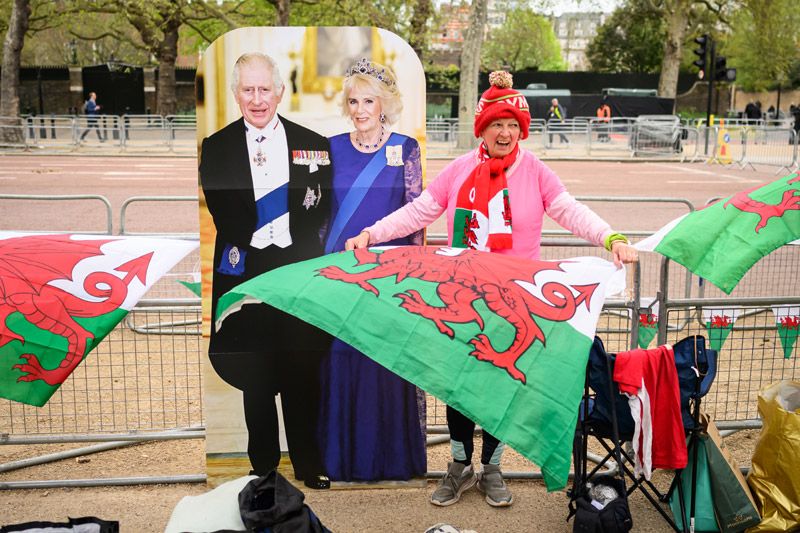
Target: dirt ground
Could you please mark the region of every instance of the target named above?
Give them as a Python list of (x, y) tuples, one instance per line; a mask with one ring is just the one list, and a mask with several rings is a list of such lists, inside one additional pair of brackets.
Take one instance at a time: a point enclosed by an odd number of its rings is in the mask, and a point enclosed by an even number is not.
[[(425, 488), (311, 491), (305, 489), (306, 501), (326, 526), (335, 532), (420, 532), (437, 523), (447, 523), (481, 533), (540, 532), (572, 531), (572, 523), (566, 522), (568, 500), (565, 492), (547, 493), (541, 480), (511, 480), (509, 484), (516, 501), (509, 509), (490, 508), (476, 489), (468, 491), (459, 503), (447, 508), (437, 508), (427, 502), (435, 484), (431, 480)], [(4, 490), (0, 499), (0, 525), (37, 520), (62, 521), (69, 517), (92, 516), (119, 521), (123, 532), (162, 532), (174, 507), (183, 496), (200, 494), (208, 490), (204, 484), (174, 484), (84, 488), (59, 488), (24, 490)], [(202, 439), (139, 444), (119, 449), (0, 474), (0, 489), (3, 482), (44, 479), (80, 479), (101, 477), (194, 474), (204, 472), (205, 452)], [(635, 531), (670, 532), (665, 522), (638, 492), (630, 501)], [(0, 462), (4, 463), (38, 454), (64, 450), (75, 446), (58, 444), (42, 446), (0, 446)], [(758, 435), (758, 431), (744, 431), (725, 439), (741, 465), (748, 465)], [(505, 471), (535, 471), (535, 467), (513, 452), (508, 452), (502, 461)], [(430, 470), (444, 470), (449, 446), (441, 444), (429, 448)], [(655, 473), (654, 478), (660, 487), (666, 487), (671, 479), (664, 473)]]

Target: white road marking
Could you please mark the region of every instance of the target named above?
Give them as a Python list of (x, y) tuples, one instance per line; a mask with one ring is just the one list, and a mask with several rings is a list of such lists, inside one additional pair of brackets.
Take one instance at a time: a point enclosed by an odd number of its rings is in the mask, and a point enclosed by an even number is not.
[(656, 166), (693, 174), (710, 175), (717, 177), (729, 178), (734, 181), (746, 183), (753, 181), (740, 176), (707, 170), (702, 170), (693, 168), (670, 165), (662, 164), (653, 164)]
[[(165, 165), (155, 164), (136, 164), (135, 167), (140, 168), (165, 168)], [(196, 168), (197, 166), (195, 159), (187, 162), (187, 164), (183, 166), (172, 166), (167, 168)]]
[(12, 176), (0, 176), (0, 180), (16, 180), (17, 178), (18, 177)]
[(159, 175), (160, 176), (146, 177), (105, 177), (100, 180), (107, 181), (150, 181), (169, 180), (170, 182), (177, 181), (187, 181), (198, 182), (197, 178), (166, 177)]
[[(671, 184), (716, 184), (727, 183), (723, 180), (667, 180), (666, 183)], [(762, 183), (758, 180), (742, 180), (738, 183)]]
[(164, 172), (160, 171), (109, 171), (100, 173), (100, 175), (107, 176), (162, 176), (166, 178), (171, 176)]

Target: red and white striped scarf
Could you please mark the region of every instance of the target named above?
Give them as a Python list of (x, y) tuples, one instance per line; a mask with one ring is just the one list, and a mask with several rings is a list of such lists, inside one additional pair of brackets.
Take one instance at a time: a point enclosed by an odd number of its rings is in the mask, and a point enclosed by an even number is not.
[(484, 251), (500, 249), (508, 249), (512, 247), (512, 236), (511, 211), (507, 183), (506, 170), (513, 165), (519, 153), (519, 145), (516, 145), (512, 153), (502, 158), (494, 158), (489, 155), (486, 144), (482, 142), (479, 148), (479, 162), (460, 188), (457, 198), (451, 246), (459, 248), (469, 248)]

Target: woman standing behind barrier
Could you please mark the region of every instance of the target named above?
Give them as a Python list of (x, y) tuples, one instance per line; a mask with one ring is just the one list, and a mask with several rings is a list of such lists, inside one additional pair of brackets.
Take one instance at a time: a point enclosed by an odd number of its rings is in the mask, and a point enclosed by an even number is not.
[[(424, 475), (427, 469), (425, 442), (425, 397), (416, 387), (382, 367), (342, 341), (335, 340), (327, 361), (323, 362), (323, 400), (321, 404), (321, 447), (325, 469), (330, 479), (343, 481), (404, 480)], [(346, 72), (343, 94), (343, 114), (352, 120), (356, 130), (330, 138), (333, 179), (332, 222), (326, 243), (325, 253), (343, 250), (346, 238), (417, 197), (423, 188), (419, 145), (415, 139), (387, 130), (400, 116), (402, 102), (394, 75), (387, 67), (362, 59)], [(391, 244), (422, 244), (422, 232), (393, 240)]]
[[(517, 141), (527, 138), (531, 116), (525, 98), (512, 88), (512, 76), (506, 72), (493, 72), (490, 76), (490, 87), (482, 96), (476, 109), (474, 135), (482, 139), (479, 148), (452, 161), (416, 200), (382, 219), (345, 243), (348, 250), (386, 242), (422, 229), (447, 212), (448, 236), (451, 246), (481, 250), (533, 259), (539, 259), (542, 224), (544, 213), (577, 235), (612, 252), (615, 264), (637, 261), (637, 253), (624, 236), (611, 230), (610, 226), (586, 206), (576, 201), (566, 190), (557, 175), (530, 152), (520, 149)], [(472, 466), (474, 422), (448, 405), (447, 416), (453, 461), (431, 497), (431, 504), (446, 506), (457, 502), (463, 492), (477, 483), (490, 506), (510, 506), (514, 500), (502, 477), (500, 461), (504, 445), (484, 431), (481, 457), (482, 471), (479, 480)]]

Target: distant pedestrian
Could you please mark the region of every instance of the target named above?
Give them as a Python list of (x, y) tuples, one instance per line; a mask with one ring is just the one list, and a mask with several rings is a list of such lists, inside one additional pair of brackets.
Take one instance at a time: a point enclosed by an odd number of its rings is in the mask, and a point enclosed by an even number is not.
[(755, 120), (759, 120), (762, 118), (761, 113), (760, 105), (751, 101), (745, 106), (744, 112), (745, 118), (749, 121)]
[(775, 107), (771, 104), (766, 113), (766, 120), (767, 124), (773, 124), (777, 116)]
[(80, 136), (80, 141), (83, 141), (91, 129), (94, 129), (100, 142), (104, 142), (105, 140), (102, 136), (98, 124), (98, 116), (101, 106), (96, 103), (97, 95), (94, 91), (89, 93), (89, 98), (84, 105), (84, 111), (87, 116), (87, 127)]
[(793, 128), (795, 133), (795, 137), (794, 141), (797, 142), (797, 139), (800, 138), (800, 106), (795, 106), (793, 103), (790, 109), (790, 113), (794, 120)]
[(607, 96), (604, 95), (601, 103), (596, 112), (598, 120), (598, 125), (599, 131), (598, 140), (601, 142), (610, 142), (609, 129), (609, 125), (611, 117), (611, 109), (607, 102)]
[[(560, 105), (557, 98), (553, 98), (551, 101), (551, 106), (548, 113), (549, 122), (548, 126), (551, 131), (556, 123), (563, 123), (567, 113), (564, 106)], [(569, 140), (563, 132), (559, 131), (558, 134), (562, 143), (569, 145)], [(549, 145), (553, 145), (553, 133), (549, 133)], [(560, 125), (555, 127), (556, 129), (560, 129)]]

